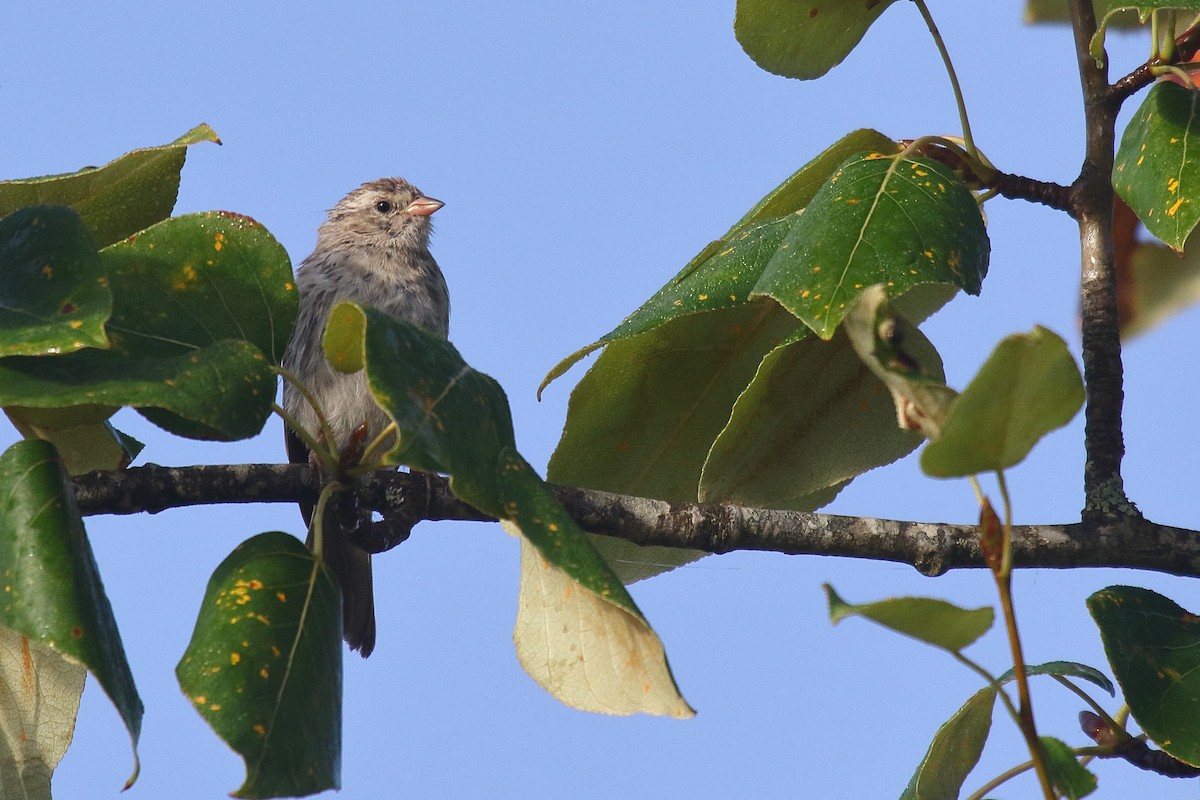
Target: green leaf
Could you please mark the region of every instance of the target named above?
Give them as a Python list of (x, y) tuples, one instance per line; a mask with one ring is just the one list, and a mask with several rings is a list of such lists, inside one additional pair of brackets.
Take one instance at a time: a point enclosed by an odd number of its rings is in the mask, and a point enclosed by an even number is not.
[(156, 424), (175, 434), (199, 439), (238, 440), (258, 434), (267, 419), (276, 389), (276, 378), (265, 358), (252, 344), (237, 340), (227, 340), (173, 357), (135, 358), (114, 351), (86, 350), (51, 358), (18, 356), (0, 360), (0, 406), (25, 406), (43, 409), (82, 406), (132, 406)]
[(921, 455), (921, 466), (926, 473), (936, 477), (954, 477), (1007, 468), (1020, 462), (1044, 435), (1068, 423), (1081, 408), (1084, 398), (1084, 389), (1079, 371), (1064, 341), (1052, 332), (1038, 326), (1030, 333), (1005, 337), (958, 399), (939, 439), (929, 444)]
[(738, 0), (734, 25), (736, 37), (747, 54), (764, 70), (787, 77), (805, 79), (819, 78), (842, 61), (858, 43), (871, 25), (894, 0), (860, 3), (814, 0)]
[[(287, 253), (263, 227), (249, 218), (220, 211), (172, 218), (108, 248), (100, 253), (115, 297), (109, 327), (111, 351), (86, 350), (50, 359), (0, 359), (0, 404), (45, 409), (84, 405), (134, 406), (155, 423), (176, 434), (201, 439), (234, 440), (256, 435), (269, 415), (277, 382), (270, 368), (281, 358), (296, 315), (297, 297)], [(76, 437), (97, 445), (113, 434), (97, 428), (75, 432)], [(117, 458), (119, 445), (114, 439), (105, 445), (109, 455)]]
[(1047, 759), (1047, 767), (1052, 786), (1067, 800), (1078, 800), (1092, 793), (1097, 787), (1097, 777), (1079, 763), (1078, 758), (1067, 744), (1053, 737), (1041, 736), (1040, 741)]
[(587, 354), (607, 344), (645, 333), (683, 316), (751, 304), (750, 295), (798, 212), (804, 209), (837, 168), (849, 157), (862, 152), (897, 153), (900, 149), (896, 142), (873, 130), (859, 129), (842, 138), (794, 173), (764, 197), (720, 238), (710, 243), (660, 290), (609, 334), (570, 355), (553, 368), (539, 387), (538, 393)]
[(75, 209), (90, 230), (94, 241), (101, 246), (116, 242), (167, 217), (174, 206), (187, 146), (203, 141), (220, 142), (210, 127), (202, 124), (168, 145), (131, 151), (101, 168), (88, 167), (74, 173), (0, 182), (0, 217), (22, 207), (47, 204), (70, 206)]
[[(839, 332), (829, 343), (810, 335), (777, 347), (763, 359), (753, 380), (737, 400), (727, 424), (715, 440), (704, 464), (700, 489), (701, 502), (735, 502), (749, 506), (812, 510), (828, 502), (849, 480), (866, 471), (898, 459), (918, 447), (921, 437), (898, 427), (889, 396), (879, 391), (879, 380), (856, 354), (846, 335)], [(909, 342), (935, 377), (942, 378), (941, 357), (915, 327)], [(941, 297), (928, 299), (937, 306), (950, 294), (944, 291)], [(912, 304), (919, 298), (906, 296)]]
[(1200, 221), (1200, 162), (1193, 155), (1200, 142), (1191, 136), (1200, 126), (1200, 93), (1169, 82), (1161, 82), (1154, 85), (1126, 128), (1117, 153), (1113, 174), (1113, 185), (1119, 195), (1137, 215), (1149, 232), (1177, 251), (1181, 251), (1188, 235)]
[(997, 694), (995, 688), (989, 686), (976, 693), (938, 730), (926, 754), (901, 796), (901, 800), (957, 800), (965, 779), (978, 762), (990, 731), (993, 709)]
[(925, 158), (863, 154), (851, 158), (838, 169), (795, 221), (755, 288), (755, 294), (769, 295), (794, 314), (825, 340), (831, 338), (850, 304), (864, 287), (882, 282), (894, 296), (922, 283), (948, 283), (978, 295), (988, 266), (989, 244), (981, 215), (973, 195), (949, 168)]
[[(0, 561), (5, 588), (0, 606), (0, 626), (58, 653), (61, 657), (85, 666), (95, 677), (120, 714), (133, 743), (135, 766), (130, 785), (138, 772), (136, 751), (143, 711), (109, 603), (69, 484), (52, 444), (37, 440), (24, 440), (13, 445), (0, 456)], [(74, 710), (57, 708), (53, 702), (40, 708), (41, 723), (73, 727)]]
[(1101, 11), (1101, 5), (1105, 6), (1097, 31), (1092, 38), (1089, 51), (1098, 64), (1104, 64), (1104, 44), (1106, 31), (1114, 19), (1127, 26), (1132, 12), (1136, 12), (1138, 25), (1144, 25), (1154, 10), (1176, 9), (1188, 11), (1193, 16), (1200, 11), (1200, 0), (1138, 0), (1132, 3), (1125, 0), (1110, 0), (1106, 3), (1097, 3), (1097, 12)]
[[(1026, 0), (1023, 16), (1024, 22), (1035, 24), (1049, 23), (1070, 24), (1068, 0)], [(1135, 12), (1126, 11), (1110, 15), (1107, 20), (1107, 27), (1128, 29), (1139, 27), (1140, 23)], [(1097, 18), (1104, 18), (1110, 7), (1119, 6), (1123, 0), (1095, 0), (1094, 5)]]
[[(564, 702), (586, 710), (623, 714), (644, 713), (689, 716), (693, 714), (676, 687), (661, 644), (619, 580), (543, 482), (516, 450), (509, 406), (502, 389), (493, 379), (469, 367), (452, 345), (440, 337), (371, 308), (344, 301), (333, 308), (324, 337), (325, 355), (334, 367), (348, 372), (363, 368), (375, 399), (397, 424), (399, 442), (386, 456), (387, 462), (449, 475), (453, 493), (474, 507), (497, 518), (534, 549), (525, 554), (516, 641), (520, 660), (533, 679)], [(595, 642), (596, 631), (613, 631), (613, 637)]]
[[(881, 159), (898, 151), (898, 144), (873, 131), (858, 131), (837, 142), (760, 201), (719, 240), (709, 245), (663, 288), (607, 336), (567, 357), (548, 374), (543, 387), (596, 347), (607, 348), (571, 394), (567, 425), (548, 469), (552, 481), (687, 502), (705, 497), (809, 510), (829, 501), (852, 474), (892, 461), (915, 447), (916, 438), (878, 425), (874, 406), (861, 414), (818, 414), (816, 394), (834, 404), (846, 395), (857, 401), (869, 376), (843, 343), (822, 350), (803, 326), (779, 305), (761, 298), (767, 279), (790, 287), (793, 254), (788, 243), (846, 157), (865, 153)], [(626, 580), (654, 573), (649, 564), (668, 566), (698, 557), (698, 552), (641, 551), (627, 542), (597, 541)], [(914, 276), (906, 265), (894, 275), (897, 292), (923, 282), (936, 287), (912, 303), (923, 317), (944, 303), (963, 280), (954, 272)], [(830, 384), (804, 370), (825, 364), (850, 382)], [(773, 417), (767, 409), (792, 409), (777, 427), (762, 428), (757, 421)], [(742, 480), (735, 471), (758, 461), (762, 480)], [(844, 435), (848, 426), (862, 446), (844, 453)], [(824, 441), (834, 449), (821, 452), (786, 446), (793, 439), (808, 448)], [(782, 459), (759, 452), (756, 443), (769, 440)], [(976, 221), (981, 219), (969, 192), (965, 191)], [(797, 384), (811, 387), (807, 393), (795, 392)], [(795, 281), (810, 281), (813, 273), (804, 273)], [(741, 441), (742, 433), (750, 433), (755, 441)], [(951, 273), (951, 287), (939, 282)]]
[(274, 365), (279, 363), (291, 332), (299, 303), (287, 252), (263, 226), (248, 217), (227, 212), (210, 212), (171, 218), (102, 251), (116, 300), (108, 330), (117, 349), (139, 356), (154, 357), (174, 355), (227, 339), (244, 339), (259, 349)]
[(989, 607), (967, 610), (938, 599), (907, 597), (895, 598), (859, 605), (846, 603), (829, 584), (824, 584), (830, 607), (831, 622), (837, 623), (850, 616), (862, 616), (895, 631), (943, 649), (957, 652), (971, 644), (990, 629), (994, 620), (994, 611)]
[(1200, 618), (1163, 596), (1144, 588), (1124, 586), (1110, 586), (1091, 595), (1087, 601), (1088, 609), (1099, 628), (1107, 657), (1134, 717), (1147, 735), (1173, 757), (1194, 766), (1200, 766), (1200, 655)]
[(246, 761), (246, 780), (233, 796), (251, 798), (308, 795), (340, 786), (342, 671), (340, 592), (333, 574), (295, 538), (282, 532), (267, 532), (241, 543), (217, 568), (210, 578), (191, 640), (175, 671), (179, 686), (196, 709), (220, 737)]
[(639, 336), (611, 343), (572, 392), (565, 431), (547, 467), (550, 479), (558, 483), (684, 502), (697, 501), (702, 467), (713, 443), (728, 422), (734, 403), (753, 379), (764, 356), (802, 330), (796, 319), (773, 302), (765, 301), (677, 319)]
[[(1027, 675), (1047, 675), (1079, 678), (1087, 681), (1103, 689), (1115, 698), (1115, 688), (1111, 681), (1100, 671), (1092, 667), (1075, 662), (1061, 661), (1054, 661), (1026, 667)], [(996, 680), (1000, 683), (1005, 683), (1015, 680), (1015, 674), (1011, 667)]]
[(890, 391), (895, 411), (894, 427), (907, 431), (918, 431), (922, 437), (938, 439), (957, 394), (946, 386), (940, 357), (922, 333), (901, 314), (894, 310), (883, 285), (877, 284), (864, 290), (852, 305), (844, 320), (844, 329), (859, 359)]
[(103, 327), (111, 312), (112, 300), (105, 271), (86, 227), (72, 209), (56, 206), (38, 206), (17, 211), (0, 220), (0, 357), (12, 355), (47, 355), (74, 351), (86, 347), (107, 347), (108, 341)]

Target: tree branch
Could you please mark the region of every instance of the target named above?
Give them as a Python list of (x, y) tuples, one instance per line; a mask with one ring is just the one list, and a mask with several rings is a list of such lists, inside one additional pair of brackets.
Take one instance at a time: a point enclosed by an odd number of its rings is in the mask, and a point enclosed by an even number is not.
[(1007, 198), (1043, 204), (1055, 209), (1073, 213), (1070, 187), (1059, 184), (1008, 173), (999, 172), (992, 185), (1001, 195)]
[[(751, 550), (797, 555), (832, 555), (890, 561), (910, 565), (933, 577), (955, 568), (984, 566), (976, 526), (902, 521), (705, 504), (676, 503), (568, 487), (555, 487), (559, 499), (584, 529), (640, 544), (695, 549), (711, 553)], [(320, 488), (319, 477), (306, 465), (259, 465), (172, 467), (152, 465), (111, 472), (98, 472), (73, 478), (76, 500), (84, 515), (151, 513), (170, 507), (221, 503), (292, 502), (314, 499)], [(1200, 576), (1200, 532), (1156, 524), (1138, 517), (1125, 516), (1094, 524), (1015, 526), (1012, 553), (1015, 566), (1051, 568), (1094, 567), (1128, 567), (1186, 576)], [(492, 519), (454, 497), (445, 478), (418, 473), (378, 472), (361, 479), (360, 502), (389, 518), (411, 520), (488, 520)]]
[[(1153, 72), (1153, 68), (1168, 65), (1160, 57), (1148, 61), (1113, 83), (1111, 90), (1112, 98), (1119, 104), (1138, 91), (1154, 82), (1157, 78)], [(1172, 63), (1187, 63), (1200, 51), (1200, 25), (1187, 30), (1175, 39), (1175, 57)]]
[(1085, 415), (1084, 522), (1095, 522), (1137, 513), (1125, 497), (1121, 476), (1121, 463), (1124, 452), (1122, 427), (1123, 373), (1116, 293), (1116, 276), (1112, 229), (1115, 195), (1111, 182), (1115, 149), (1115, 125), (1120, 102), (1109, 88), (1106, 65), (1098, 65), (1088, 50), (1097, 26), (1093, 0), (1069, 0), (1085, 110), (1086, 146), (1083, 168), (1072, 186), (1072, 208), (1079, 225), (1082, 261), (1081, 282), (1081, 324), (1084, 376), (1087, 392)]

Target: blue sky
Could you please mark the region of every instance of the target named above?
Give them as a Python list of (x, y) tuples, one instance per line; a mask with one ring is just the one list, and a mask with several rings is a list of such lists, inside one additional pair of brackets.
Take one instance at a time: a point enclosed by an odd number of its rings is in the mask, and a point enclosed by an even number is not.
[[(886, 12), (855, 53), (823, 80), (800, 84), (759, 71), (732, 37), (733, 0), (676, 3), (464, 2), (288, 5), (286, 14), (262, 4), (37, 3), (10, 14), (0, 61), (0, 178), (64, 172), (173, 139), (199, 122), (210, 122), (225, 143), (191, 148), (176, 212), (229, 209), (263, 221), (298, 262), (310, 251), (323, 211), (364, 180), (400, 174), (442, 201), (433, 248), (452, 288), (451, 338), (473, 366), (496, 377), (510, 394), (520, 448), (542, 468), (559, 434), (576, 369), (535, 402), (537, 382), (561, 357), (607, 332), (782, 179), (849, 130), (871, 126), (897, 138), (958, 131), (953, 100), (916, 8), (900, 2)], [(693, 722), (591, 716), (562, 707), (524, 676), (513, 653), (518, 548), (494, 525), (427, 522), (405, 545), (375, 561), (380, 644), (369, 661), (347, 656), (342, 797), (890, 797), (899, 795), (937, 727), (978, 687), (976, 678), (937, 652), (858, 621), (829, 625), (820, 584), (829, 580), (851, 602), (899, 594), (935, 595), (969, 606), (994, 604), (991, 580), (977, 571), (926, 579), (907, 566), (748, 553), (712, 558), (633, 588), (635, 598), (663, 638), (683, 693), (700, 714)], [(213, 737), (177, 689), (172, 668), (185, 647), (208, 574), (237, 542), (266, 529), (301, 530), (294, 507), (254, 507), (172, 510), (149, 518), (90, 518), (88, 527), (146, 709), (141, 750), (143, 773), (128, 798), (218, 798), (241, 784), (242, 762)], [(1078, 82), (1067, 28), (1025, 28), (1017, 4), (930, 1), (962, 78), (978, 144), (1001, 169), (1069, 183), (1077, 171), (1083, 143)], [(1065, 215), (999, 199), (986, 206), (994, 254), (981, 298), (959, 298), (923, 327), (944, 357), (950, 384), (963, 386), (1000, 338), (1042, 323), (1064, 336), (1077, 354), (1077, 233)], [(1194, 389), (1200, 376), (1191, 344), (1200, 316), (1189, 311), (1126, 348), (1127, 488), (1145, 513), (1161, 523), (1196, 525)], [(1029, 660), (1069, 659), (1105, 666), (1098, 636), (1082, 605), (1088, 593), (1116, 582), (1150, 586), (1195, 611), (1200, 601), (1193, 581), (1125, 571), (1023, 572), (1016, 583)], [(835, 513), (960, 522), (973, 519), (977, 507), (965, 482), (927, 480), (912, 457), (859, 479), (827, 509)], [(1079, 420), (1046, 440), (1009, 478), (1019, 522), (1070, 522), (1081, 507), (1082, 427)], [(116, 797), (132, 763), (121, 725), (102, 694), (89, 683), (73, 746), (55, 780), (59, 797)], [(168, 438), (132, 413), (117, 422), (149, 445), (140, 460), (165, 464), (268, 462), (284, 459), (279, 423), (254, 440), (230, 446)], [(1153, 778), (1122, 764), (1100, 764), (1101, 797), (1193, 797), (1195, 785)], [(1047, 683), (1034, 686), (1042, 732), (1083, 744), (1074, 720), (1079, 704)], [(969, 789), (1023, 758), (1010, 724), (997, 717), (994, 742)], [(1144, 41), (1121, 35), (1110, 48), (1119, 75), (1145, 57)], [(996, 671), (1004, 670), (1006, 645), (996, 633), (972, 651)]]

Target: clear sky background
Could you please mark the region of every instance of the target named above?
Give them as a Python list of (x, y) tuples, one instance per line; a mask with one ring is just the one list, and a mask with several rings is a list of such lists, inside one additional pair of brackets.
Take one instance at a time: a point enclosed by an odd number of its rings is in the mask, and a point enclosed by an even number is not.
[[(70, 3), (48, 1), (9, 9), (0, 56), (0, 178), (27, 177), (104, 163), (132, 148), (166, 143), (200, 122), (210, 122), (225, 144), (191, 147), (176, 213), (223, 208), (253, 216), (271, 230), (298, 263), (310, 250), (325, 210), (362, 181), (399, 174), (442, 201), (433, 248), (453, 294), (451, 338), (472, 365), (500, 380), (512, 403), (519, 446), (533, 464), (544, 467), (561, 430), (569, 391), (583, 364), (534, 401), (535, 386), (559, 358), (607, 332), (776, 184), (844, 133), (868, 125), (897, 138), (959, 131), (948, 83), (915, 7), (895, 3), (850, 57), (823, 80), (803, 84), (766, 74), (745, 56), (733, 37), (734, 0), (580, 3), (455, 1), (416, 3)], [(991, 580), (979, 570), (926, 579), (909, 567), (830, 558), (743, 554), (708, 559), (633, 588), (636, 599), (665, 642), (678, 683), (700, 715), (692, 721), (594, 716), (567, 709), (529, 681), (516, 662), (510, 634), (516, 611), (517, 545), (492, 524), (425, 523), (405, 545), (375, 560), (380, 645), (369, 660), (346, 656), (342, 797), (885, 798), (899, 796), (936, 729), (979, 686), (978, 679), (943, 654), (858, 620), (830, 626), (820, 585), (827, 580), (855, 603), (900, 594), (940, 596), (969, 607), (995, 603)], [(211, 733), (177, 688), (172, 669), (186, 645), (209, 573), (237, 543), (262, 530), (302, 531), (291, 505), (172, 510), (155, 516), (90, 518), (88, 528), (145, 707), (141, 777), (128, 798), (218, 798), (241, 785), (242, 762)], [(978, 144), (1002, 169), (1067, 183), (1077, 174), (1083, 142), (1078, 82), (1068, 29), (1023, 27), (1018, 3), (930, 1), (963, 80)], [(945, 359), (950, 384), (962, 387), (1001, 337), (1042, 323), (1065, 337), (1078, 357), (1078, 233), (1066, 215), (1000, 198), (986, 205), (994, 254), (981, 298), (960, 297), (923, 327)], [(1131, 496), (1152, 520), (1194, 527), (1200, 522), (1194, 397), (1200, 373), (1193, 347), (1200, 316), (1190, 311), (1126, 348), (1126, 484)], [(1015, 582), (1028, 660), (1071, 659), (1108, 669), (1083, 601), (1090, 592), (1118, 582), (1149, 586), (1196, 612), (1200, 598), (1194, 581), (1126, 571), (1024, 571)], [(912, 457), (858, 479), (827, 510), (837, 513), (955, 522), (973, 521), (977, 507), (966, 482), (928, 480)], [(73, 746), (54, 780), (58, 798), (115, 798), (132, 765), (124, 730), (104, 695), (89, 681)], [(1080, 419), (1042, 443), (1009, 477), (1019, 523), (1074, 521), (1081, 506), (1082, 424)], [(274, 462), (285, 459), (277, 420), (254, 440), (231, 445), (201, 444), (166, 436), (131, 412), (116, 423), (148, 444), (139, 464)], [(1156, 778), (1122, 763), (1103, 763), (1099, 797), (1195, 798), (1196, 783)], [(1075, 721), (1081, 703), (1048, 681), (1034, 685), (1041, 732), (1084, 745)], [(1009, 721), (997, 714), (992, 742), (968, 790), (1025, 757)], [(1115, 77), (1146, 57), (1145, 39), (1123, 35), (1110, 42)], [(1008, 666), (1004, 638), (996, 631), (969, 652), (999, 673)], [(1029, 780), (995, 796), (1035, 796)]]

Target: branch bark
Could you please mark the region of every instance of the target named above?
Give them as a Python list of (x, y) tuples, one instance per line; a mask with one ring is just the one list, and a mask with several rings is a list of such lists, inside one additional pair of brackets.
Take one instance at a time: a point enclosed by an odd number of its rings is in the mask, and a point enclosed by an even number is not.
[[(570, 487), (555, 487), (559, 499), (584, 529), (597, 534), (614, 536), (639, 544), (702, 550), (713, 554), (749, 549), (792, 555), (830, 555), (891, 561), (910, 565), (932, 577), (956, 568), (986, 566), (978, 544), (978, 526), (892, 520), (707, 504), (676, 503)], [(254, 465), (171, 467), (151, 465), (110, 472), (96, 472), (73, 479), (76, 501), (84, 515), (152, 513), (171, 507), (211, 504), (313, 500), (320, 491), (320, 477), (306, 465)], [(1095, 524), (1081, 523), (1014, 527), (1013, 564), (1025, 568), (1126, 567), (1200, 578), (1200, 532), (1157, 524), (1139, 517), (1125, 516)], [(483, 521), (493, 519), (454, 497), (445, 478), (399, 472), (378, 472), (363, 478), (358, 489), (360, 501), (390, 519)]]
[(1082, 260), (1081, 281), (1081, 324), (1084, 376), (1087, 392), (1085, 415), (1085, 444), (1087, 455), (1084, 474), (1085, 505), (1082, 514), (1084, 522), (1097, 522), (1137, 514), (1124, 493), (1120, 467), (1124, 452), (1122, 427), (1123, 379), (1112, 230), (1115, 195), (1111, 182), (1115, 150), (1115, 129), (1120, 100), (1108, 83), (1106, 61), (1098, 65), (1088, 50), (1097, 24), (1092, 0), (1069, 0), (1085, 112), (1086, 146), (1083, 167), (1072, 187), (1072, 211), (1079, 224)]

